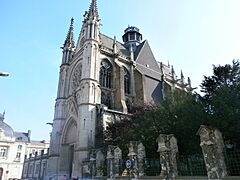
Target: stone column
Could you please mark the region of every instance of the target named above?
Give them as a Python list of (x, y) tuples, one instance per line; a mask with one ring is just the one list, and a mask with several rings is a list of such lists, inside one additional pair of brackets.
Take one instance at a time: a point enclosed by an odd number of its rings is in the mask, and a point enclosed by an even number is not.
[(91, 171), (90, 173), (91, 170), (90, 168), (90, 164), (89, 160), (86, 159), (82, 161), (82, 178), (91, 178), (91, 173), (90, 175)]
[(138, 162), (137, 157), (137, 148), (138, 142), (136, 141), (130, 141), (130, 143), (128, 145), (129, 152), (128, 155), (129, 158), (132, 162), (132, 171), (131, 171), (134, 177), (138, 177), (138, 164), (137, 160)]
[(162, 168), (160, 176), (162, 179), (166, 179), (170, 180), (175, 179), (175, 178), (177, 175), (177, 163), (176, 156), (178, 152), (177, 140), (176, 139), (174, 136), (175, 135), (169, 134), (171, 135), (160, 134), (156, 141), (157, 141), (158, 145), (158, 151), (160, 154), (160, 158), (161, 168)]
[(209, 180), (217, 180), (221, 179), (227, 175), (226, 165), (225, 164), (223, 151), (224, 149), (224, 145), (222, 135), (220, 131), (214, 128), (206, 127), (208, 126), (201, 125), (197, 133), (200, 137), (201, 142), (200, 145), (202, 149), (206, 166), (206, 168)]
[(96, 177), (102, 177), (104, 174), (104, 170), (103, 172), (104, 166), (104, 162), (105, 158), (104, 155), (101, 150), (97, 150), (96, 153)]
[(111, 178), (112, 179), (114, 175), (114, 154), (113, 156), (114, 150), (114, 146), (110, 145), (108, 147), (107, 155), (106, 160), (107, 158), (107, 174), (108, 178)]
[(114, 173), (115, 177), (118, 177), (120, 174), (120, 168), (122, 165), (121, 166), (122, 160), (122, 150), (118, 147), (117, 146), (114, 150)]
[(145, 148), (142, 143), (139, 143), (137, 147), (137, 151), (138, 165), (138, 172), (140, 177), (145, 175), (144, 170), (144, 166), (146, 155)]
[(90, 172), (91, 175), (92, 180), (96, 175), (96, 154), (95, 150), (91, 150), (90, 156), (90, 160), (91, 174)]

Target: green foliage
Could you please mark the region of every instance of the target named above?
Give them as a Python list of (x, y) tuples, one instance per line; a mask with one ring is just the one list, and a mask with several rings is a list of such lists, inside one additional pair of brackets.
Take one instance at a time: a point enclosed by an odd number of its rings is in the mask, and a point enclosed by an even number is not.
[(201, 85), (202, 89), (202, 92), (204, 92), (203, 101), (204, 102), (206, 111), (211, 115), (211, 119), (208, 122), (208, 124), (219, 129), (223, 133), (225, 141), (230, 141), (235, 144), (240, 144), (240, 138), (239, 140), (240, 132), (240, 65), (239, 61), (233, 61), (232, 65), (228, 64), (221, 66), (221, 65), (213, 67), (213, 75), (208, 77), (205, 76), (203, 81)]
[(195, 94), (193, 95), (189, 93), (183, 91), (177, 90), (167, 98), (165, 102), (163, 103), (164, 111), (167, 114), (166, 119), (169, 123), (169, 127), (168, 131), (163, 132), (167, 134), (171, 133), (175, 135), (178, 141), (179, 150), (180, 154), (190, 154), (195, 153), (200, 151), (199, 142), (199, 138), (196, 133), (202, 123), (208, 119), (208, 117), (204, 110), (203, 105), (199, 99), (199, 95)]
[(149, 104), (139, 105), (133, 106), (131, 114), (128, 115), (122, 118), (120, 121), (110, 124), (105, 132), (110, 138), (108, 138), (110, 144), (116, 144), (120, 146), (126, 153), (127, 151), (126, 145), (129, 141), (133, 140), (140, 141), (145, 145), (146, 149), (147, 157), (158, 157), (156, 140), (159, 134), (174, 134), (177, 138), (179, 143), (179, 149), (181, 154), (188, 153), (194, 153), (200, 151), (199, 144), (199, 138), (195, 135), (199, 127), (202, 123), (202, 120), (206, 119), (206, 114), (203, 110), (203, 106), (197, 99), (197, 95), (193, 95), (186, 92), (180, 91), (176, 91), (171, 93), (161, 106), (157, 106)]
[(192, 154), (200, 151), (199, 138), (196, 134), (199, 127), (203, 124), (218, 128), (223, 134), (226, 141), (229, 141), (235, 144), (240, 144), (240, 65), (239, 61), (233, 61), (232, 65), (218, 66), (213, 66), (213, 75), (208, 77), (205, 76), (201, 86), (204, 96), (188, 93), (184, 91), (177, 90), (169, 94), (160, 107), (150, 104), (136, 105), (132, 107), (131, 113), (121, 118), (121, 120), (110, 124), (105, 132), (106, 143), (118, 145), (123, 149), (126, 158), (127, 148), (126, 144), (131, 140), (140, 141), (145, 145), (146, 149), (147, 157), (158, 157), (156, 138), (161, 134), (174, 134), (178, 141), (178, 145), (180, 154)]

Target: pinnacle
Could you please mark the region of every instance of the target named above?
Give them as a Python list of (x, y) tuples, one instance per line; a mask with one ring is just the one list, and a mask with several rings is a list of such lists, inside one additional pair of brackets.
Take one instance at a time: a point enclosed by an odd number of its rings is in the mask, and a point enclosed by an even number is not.
[(92, 0), (88, 13), (88, 18), (93, 18), (93, 20), (95, 16), (97, 19), (99, 18), (97, 6), (97, 0)]
[(183, 71), (181, 69), (181, 79), (184, 79)]
[(74, 22), (74, 18), (72, 16), (70, 25), (66, 39), (64, 43), (64, 47), (67, 48), (74, 48), (74, 43), (73, 30), (74, 30), (73, 26)]
[(72, 16), (71, 21), (70, 27), (73, 29), (74, 18)]

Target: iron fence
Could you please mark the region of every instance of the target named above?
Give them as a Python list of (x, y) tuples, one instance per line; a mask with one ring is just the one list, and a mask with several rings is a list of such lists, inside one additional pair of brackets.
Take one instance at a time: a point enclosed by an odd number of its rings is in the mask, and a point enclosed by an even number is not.
[(239, 176), (240, 174), (240, 149), (227, 149), (225, 152), (225, 161), (227, 169), (227, 172), (229, 176)]
[(177, 160), (178, 174), (180, 176), (205, 176), (207, 175), (206, 166), (205, 168), (204, 158), (202, 154), (195, 154), (193, 155), (179, 155)]
[[(177, 160), (177, 164), (178, 176), (207, 176), (207, 173), (203, 155), (201, 154), (194, 154), (192, 155), (178, 155)], [(227, 169), (228, 175), (229, 176), (240, 176), (240, 149), (236, 150), (237, 149), (233, 150), (226, 150), (224, 156), (225, 154), (225, 161)], [(144, 170), (146, 176), (159, 176), (161, 171), (161, 167), (160, 160), (159, 158), (147, 158), (145, 159), (144, 168), (145, 172)], [(128, 159), (125, 159), (121, 161), (120, 170), (120, 174), (124, 175), (124, 171), (126, 171), (126, 160)]]
[(158, 158), (159, 159), (155, 158), (156, 159), (152, 158), (147, 158), (145, 161), (145, 172), (147, 176), (159, 176), (161, 171), (160, 159)]

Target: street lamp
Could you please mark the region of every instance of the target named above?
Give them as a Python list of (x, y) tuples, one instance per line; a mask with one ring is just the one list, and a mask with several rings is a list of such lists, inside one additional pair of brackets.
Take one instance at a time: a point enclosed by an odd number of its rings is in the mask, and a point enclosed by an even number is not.
[(0, 76), (9, 76), (9, 73), (5, 72), (0, 72)]

